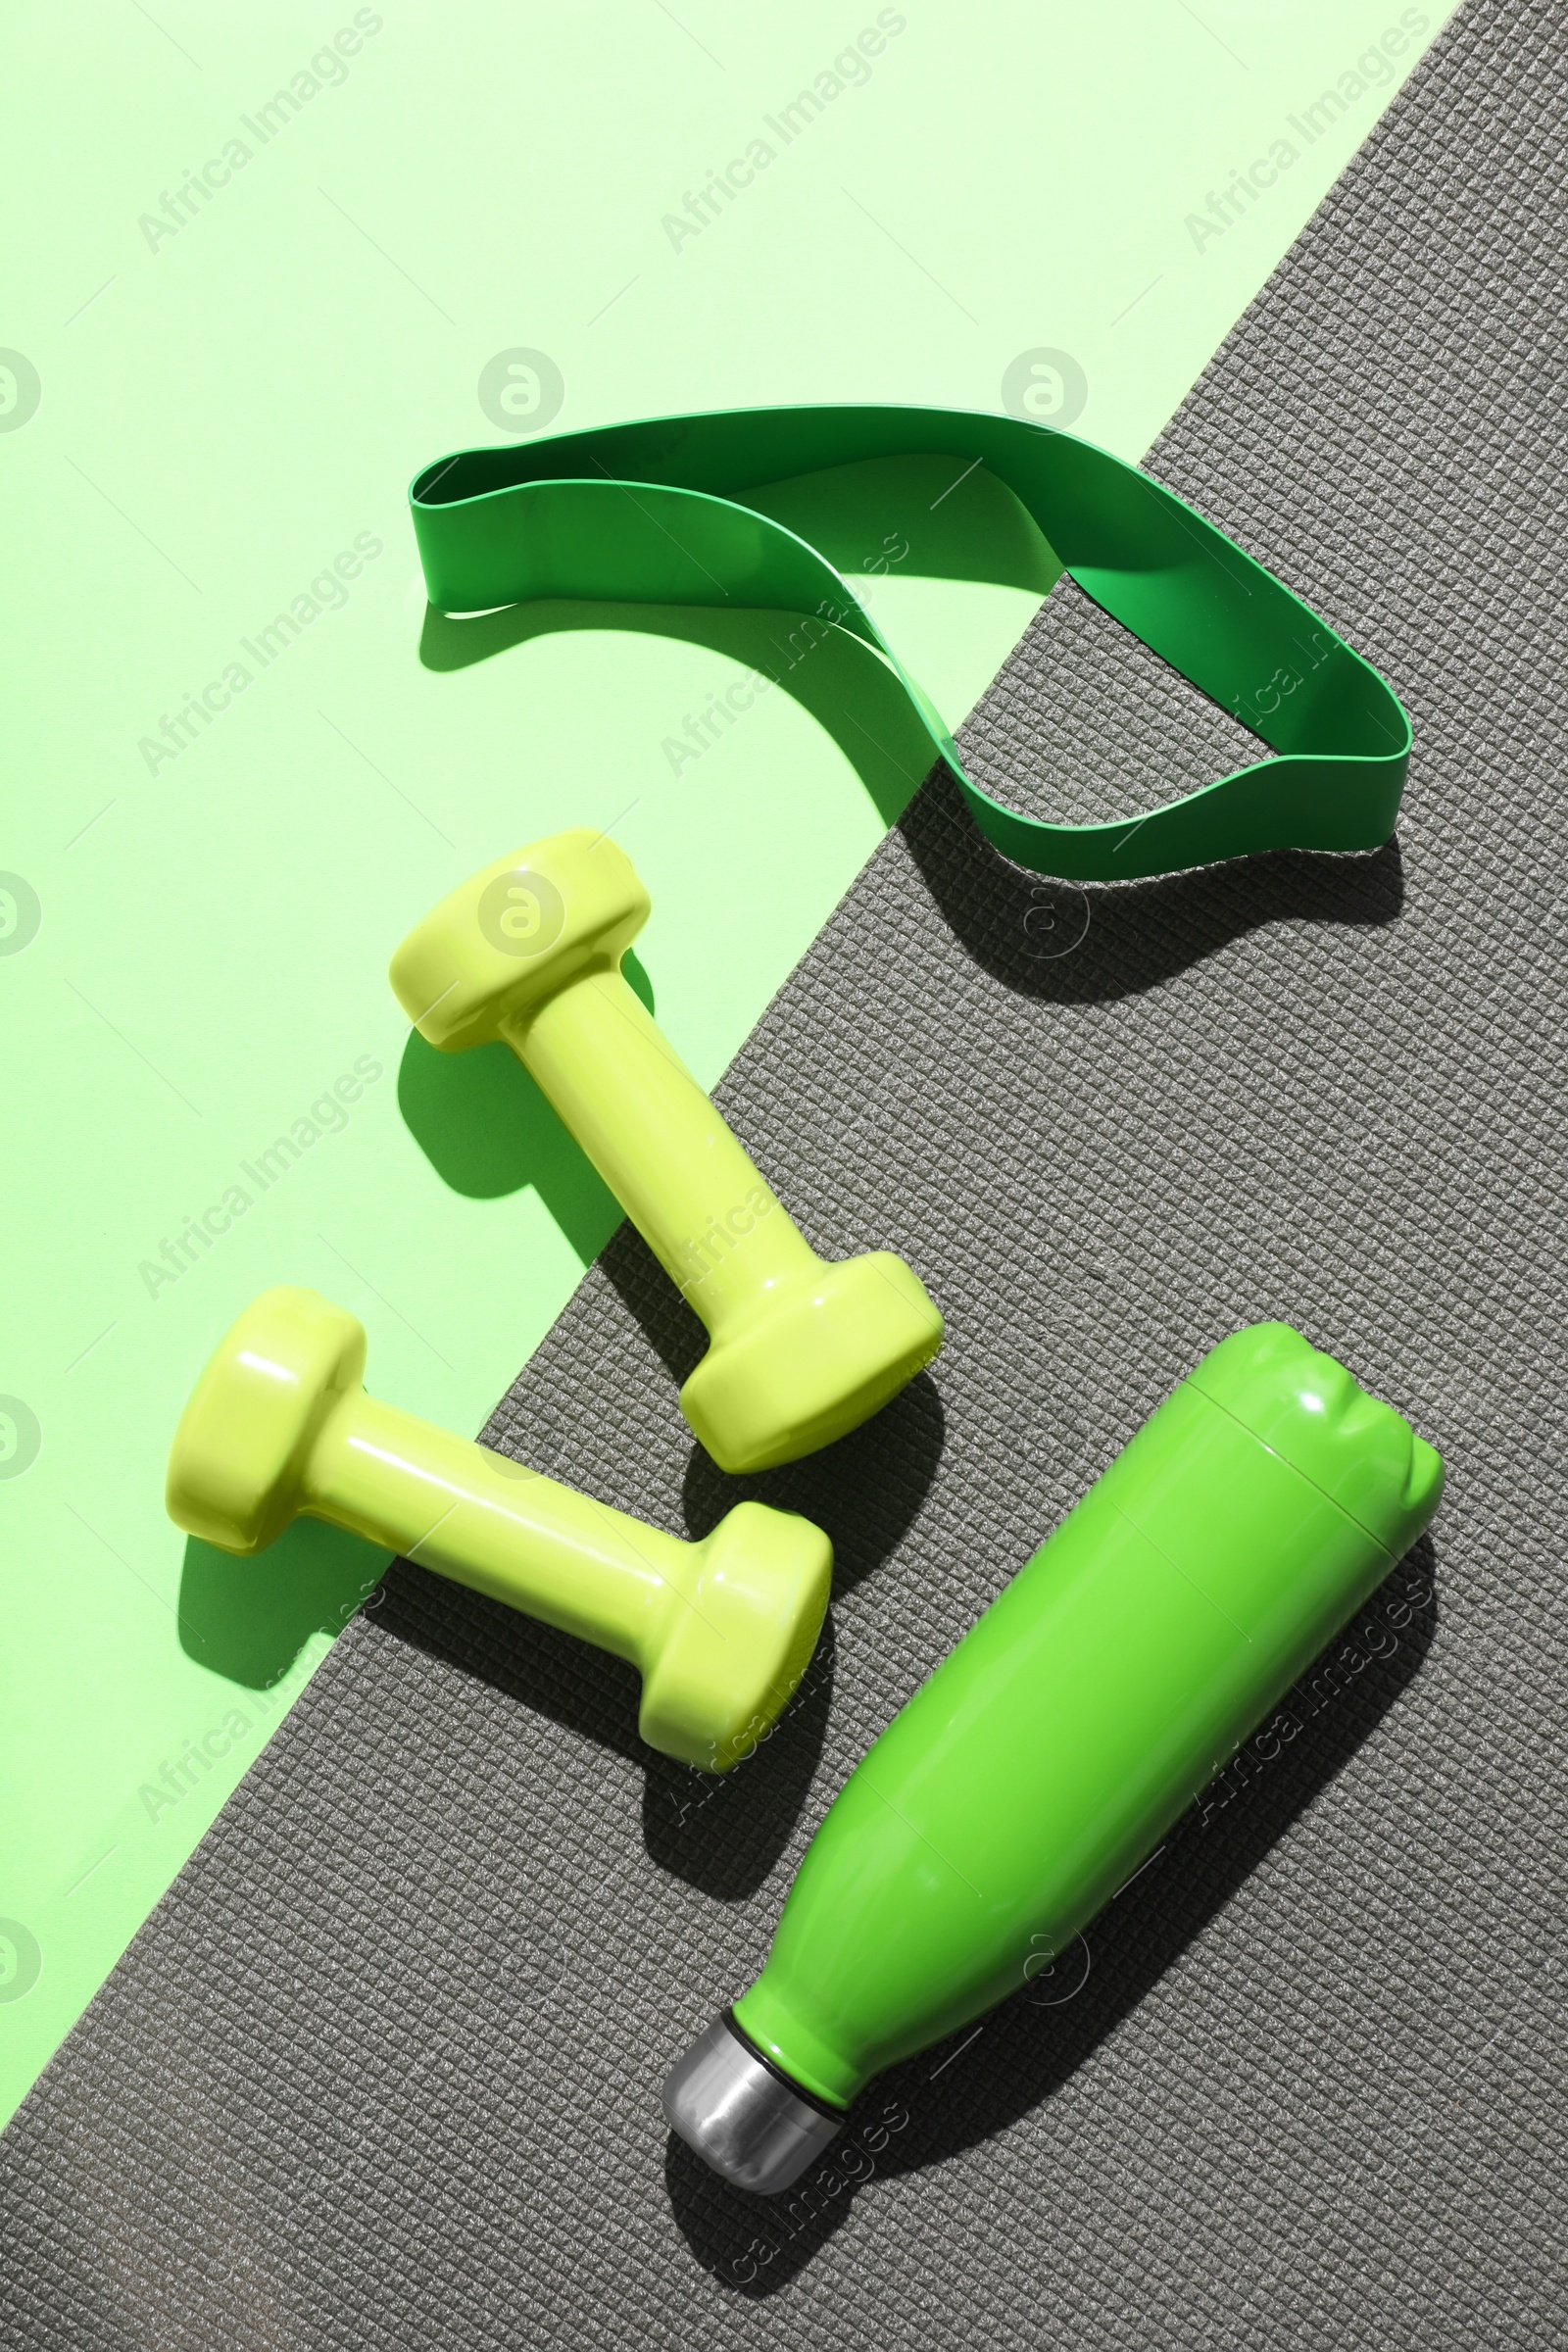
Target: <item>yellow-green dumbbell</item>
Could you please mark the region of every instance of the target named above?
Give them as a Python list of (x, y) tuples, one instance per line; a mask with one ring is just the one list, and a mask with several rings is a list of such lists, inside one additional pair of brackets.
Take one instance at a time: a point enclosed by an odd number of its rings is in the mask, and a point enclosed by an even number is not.
[(812, 1652), (828, 1599), (832, 1553), (828, 1537), (804, 1518), (754, 1502), (739, 1503), (701, 1544), (676, 1540), (525, 1467), (366, 1396), (362, 1386), (367, 1337), (355, 1318), (310, 1290), (278, 1287), (257, 1298), (227, 1333), (197, 1382), (175, 1436), (168, 1472), (168, 1512), (184, 1530), (238, 1555), (260, 1552), (301, 1512), (330, 1522), (631, 1661), (644, 1676), (639, 1727), (648, 1743), (692, 1765), (722, 1772), (748, 1751), (785, 1706)]
[(708, 1328), (712, 1344), (680, 1394), (692, 1429), (723, 1469), (745, 1473), (797, 1459), (847, 1434), (893, 1398), (938, 1351), (943, 1320), (914, 1273), (886, 1250), (828, 1264), (815, 1254), (622, 975), (619, 960), (651, 910), (649, 898), (624, 854), (606, 837), (583, 830), (561, 834), (496, 861), (456, 890), (403, 942), (391, 963), (392, 984), (404, 1008), (430, 1044), (451, 1052), (502, 1038), (517, 1054)]

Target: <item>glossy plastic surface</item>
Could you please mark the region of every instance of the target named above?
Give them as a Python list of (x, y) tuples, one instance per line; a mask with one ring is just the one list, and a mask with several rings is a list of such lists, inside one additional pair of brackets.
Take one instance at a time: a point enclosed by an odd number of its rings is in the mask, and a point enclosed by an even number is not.
[[(677, 416), (459, 453), (426, 466), (410, 487), (414, 521), (431, 604), (456, 613), (546, 597), (786, 609), (851, 631), (887, 660), (988, 839), (1020, 866), (1064, 877), (1106, 880), (1150, 875), (1286, 846), (1349, 852), (1377, 847), (1394, 831), (1411, 750), (1408, 718), (1389, 684), (1279, 581), (1149, 473), (1066, 433), (1007, 416), (897, 406), (773, 408)], [(1092, 599), (1210, 698), (1247, 723), (1277, 755), (1131, 819), (1086, 826), (1042, 822), (1012, 812), (969, 779), (944, 720), (832, 564), (785, 527), (744, 504), (748, 488), (869, 458), (946, 453), (960, 470), (981, 464), (1013, 491), (1069, 573)]]
[(703, 1543), (683, 1543), (512, 1460), (387, 1406), (364, 1394), (365, 1332), (354, 1318), (309, 1290), (277, 1288), (257, 1298), (226, 1335), (199, 1379), (175, 1436), (168, 1470), (167, 1508), (178, 1526), (225, 1549), (248, 1556), (270, 1544), (298, 1512), (324, 1519), (633, 1662), (644, 1676), (639, 1727), (648, 1743), (700, 1768), (722, 1772), (749, 1751), (785, 1706), (811, 1654), (827, 1604), (832, 1557), (829, 1539), (804, 1518), (750, 1501), (736, 1505)]
[(1442, 1496), (1442, 1462), (1394, 1410), (1365, 1396), (1346, 1370), (1284, 1324), (1241, 1331), (1212, 1351), (1157, 1411), (890, 1726), (846, 1784), (802, 1863), (763, 1973), (733, 2013), (749, 2037), (809, 2093), (846, 2105), (874, 2073), (976, 2018), (1059, 1952), (1132, 1875), (1184, 1809), (1425, 1528)]
[(621, 974), (619, 961), (650, 906), (626, 856), (608, 837), (583, 830), (558, 835), (496, 861), (456, 890), (400, 945), (390, 970), (398, 1000), (429, 1042), (450, 1052), (502, 1037), (517, 1054), (709, 1330), (713, 1344), (683, 1389), (681, 1404), (695, 1433), (724, 1470), (750, 1472), (800, 1458), (855, 1429), (893, 1396), (938, 1352), (943, 1321), (914, 1273), (888, 1251), (828, 1265), (817, 1256)]

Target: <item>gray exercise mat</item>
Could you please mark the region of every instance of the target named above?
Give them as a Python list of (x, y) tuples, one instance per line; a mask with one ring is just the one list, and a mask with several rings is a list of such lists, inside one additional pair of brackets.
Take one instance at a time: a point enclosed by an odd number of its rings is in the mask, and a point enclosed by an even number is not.
[[(1560, 295), (1568, 22), (1547, 0), (1477, 0), (1447, 32), (1197, 388), (1151, 464), (1382, 665), (1411, 707), (1418, 747), (1398, 845), (1364, 860), (1287, 856), (1085, 896), (1008, 869), (977, 838), (944, 777), (930, 780), (767, 1013), (720, 1092), (726, 1109), (818, 1249), (904, 1250), (950, 1316), (945, 1354), (878, 1423), (815, 1461), (743, 1485), (821, 1519), (840, 1553), (831, 1637), (795, 1710), (757, 1757), (715, 1785), (640, 1749), (630, 1673), (405, 1566), (343, 1640), (0, 2142), (0, 2340), (22, 2352), (763, 2346), (1559, 2347), (1564, 2340), (1561, 1974), (1565, 1652), (1564, 894)], [(1228, 1329), (1272, 1314), (1296, 1321), (1445, 1449), (1450, 1494), (1425, 1545), (1077, 1948), (1024, 1997), (874, 2087), (824, 2167), (778, 2204), (730, 2192), (663, 2132), (657, 2096), (665, 2066), (755, 1972), (808, 1835), (864, 1745), (1185, 1369)], [(738, 1490), (696, 1455), (675, 1401), (700, 1335), (624, 1228), (495, 1416), (491, 1440), (676, 1530), (705, 1530)], [(1054, 595), (963, 738), (977, 776), (1044, 812), (1112, 813), (1229, 765), (1234, 732), (1068, 590)]]

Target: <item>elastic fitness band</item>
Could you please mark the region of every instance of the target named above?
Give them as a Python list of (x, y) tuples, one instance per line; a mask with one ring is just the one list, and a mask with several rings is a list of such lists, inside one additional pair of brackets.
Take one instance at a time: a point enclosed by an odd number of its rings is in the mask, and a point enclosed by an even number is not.
[[(652, 420), (451, 456), (424, 468), (410, 487), (413, 516), (430, 602), (443, 612), (473, 612), (546, 597), (793, 611), (841, 627), (870, 647), (896, 675), (987, 839), (1026, 869), (1083, 881), (1142, 877), (1282, 848), (1359, 853), (1382, 845), (1396, 825), (1412, 742), (1408, 717), (1387, 681), (1270, 573), (1149, 473), (1068, 434), (1013, 418), (939, 409), (837, 405), (726, 412)], [(786, 527), (743, 503), (750, 488), (870, 458), (942, 454), (987, 468), (1015, 494), (1067, 572), (1094, 602), (1215, 703), (1252, 729), (1276, 754), (1132, 819), (1076, 826), (1027, 818), (999, 804), (968, 777), (945, 721), (831, 563)]]

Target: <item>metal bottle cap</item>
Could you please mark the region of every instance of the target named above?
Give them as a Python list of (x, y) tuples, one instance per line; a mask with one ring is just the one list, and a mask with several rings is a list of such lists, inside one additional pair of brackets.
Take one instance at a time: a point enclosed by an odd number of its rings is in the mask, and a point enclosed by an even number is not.
[(662, 2090), (662, 2105), (669, 2127), (711, 2167), (736, 2185), (765, 2196), (782, 2192), (805, 2172), (842, 2128), (842, 2121), (794, 2088), (746, 2042), (725, 2017), (720, 2017), (690, 2047), (670, 2071)]

